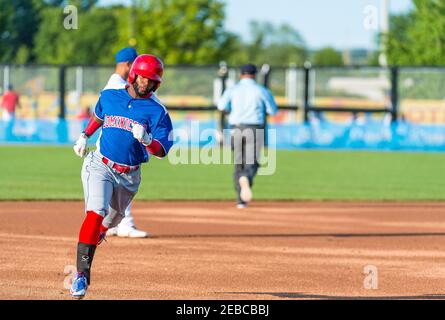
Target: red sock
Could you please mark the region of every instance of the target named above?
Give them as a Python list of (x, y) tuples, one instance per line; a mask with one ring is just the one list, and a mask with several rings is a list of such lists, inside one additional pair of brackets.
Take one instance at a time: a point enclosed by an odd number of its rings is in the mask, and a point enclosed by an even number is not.
[(82, 225), (79, 236), (79, 242), (90, 245), (97, 245), (99, 240), (100, 234), (101, 225), (104, 218), (95, 212), (93, 211), (88, 211), (85, 219)]

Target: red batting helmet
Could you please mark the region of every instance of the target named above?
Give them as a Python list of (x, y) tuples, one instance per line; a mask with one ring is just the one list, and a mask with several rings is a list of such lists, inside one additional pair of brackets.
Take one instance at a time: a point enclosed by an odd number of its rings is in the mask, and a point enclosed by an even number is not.
[(162, 80), (164, 68), (163, 62), (157, 57), (153, 55), (146, 54), (142, 54), (137, 57), (134, 61), (131, 67), (128, 78), (129, 83), (133, 84), (136, 79), (136, 75), (142, 76), (142, 77), (150, 79), (150, 80), (158, 82), (158, 88)]

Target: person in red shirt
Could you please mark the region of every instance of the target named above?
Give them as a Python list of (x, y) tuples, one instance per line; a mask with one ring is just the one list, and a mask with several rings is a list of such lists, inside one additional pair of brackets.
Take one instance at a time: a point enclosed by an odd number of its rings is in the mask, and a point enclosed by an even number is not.
[(19, 99), (19, 94), (13, 90), (13, 86), (9, 84), (8, 89), (5, 93), (4, 93), (1, 104), (3, 109), (3, 120), (6, 121), (10, 121), (15, 119), (15, 113), (16, 107), (21, 108), (20, 102)]

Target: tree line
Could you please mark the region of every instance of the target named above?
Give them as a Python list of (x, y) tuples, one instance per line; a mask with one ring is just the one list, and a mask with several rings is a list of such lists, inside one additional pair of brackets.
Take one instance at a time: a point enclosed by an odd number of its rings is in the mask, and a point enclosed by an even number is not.
[[(6, 63), (69, 64), (113, 64), (114, 53), (122, 47), (133, 46), (140, 52), (148, 52), (161, 56), (167, 64), (191, 64), (195, 65), (216, 64), (222, 61), (235, 65), (251, 62), (258, 64), (285, 65), (303, 65), (306, 60), (316, 65), (340, 65), (344, 63), (342, 54), (333, 48), (324, 48), (314, 51), (309, 50), (301, 34), (289, 24), (274, 25), (268, 22), (250, 21), (250, 37), (247, 41), (239, 35), (227, 30), (225, 24), (225, 4), (223, 0), (132, 0), (131, 5), (98, 6), (98, 0), (0, 0), (0, 62)], [(445, 0), (413, 0), (413, 9), (409, 12), (390, 17), (390, 34), (380, 35), (389, 64), (408, 65), (443, 65), (445, 61)], [(77, 29), (64, 28), (64, 23), (69, 15), (64, 10), (68, 4), (77, 7)], [(378, 64), (376, 53), (364, 63)]]
[(413, 9), (407, 13), (392, 16), (390, 22), (390, 33), (387, 35), (383, 35), (386, 49), (385, 49), (389, 63), (395, 65), (428, 65), (432, 66), (439, 65), (445, 65), (445, 0), (413, 0)]
[[(225, 3), (221, 0), (133, 0), (131, 6), (118, 5), (108, 6), (99, 6), (97, 0), (0, 0), (0, 62), (24, 64), (28, 63), (47, 64), (113, 64), (114, 53), (122, 47), (133, 46), (140, 52), (148, 52), (161, 56), (167, 64), (190, 64), (197, 65), (214, 64), (224, 61), (233, 65), (251, 62), (259, 64), (266, 63), (273, 65), (302, 64), (309, 59), (318, 64), (343, 64), (341, 53), (332, 48), (325, 48), (316, 52), (309, 52), (303, 38), (298, 31), (288, 24), (274, 25), (270, 23), (254, 21), (250, 22), (250, 40), (246, 41), (240, 36), (227, 30), (225, 26)], [(70, 16), (64, 9), (68, 4), (77, 7), (77, 29), (64, 27), (64, 23)]]

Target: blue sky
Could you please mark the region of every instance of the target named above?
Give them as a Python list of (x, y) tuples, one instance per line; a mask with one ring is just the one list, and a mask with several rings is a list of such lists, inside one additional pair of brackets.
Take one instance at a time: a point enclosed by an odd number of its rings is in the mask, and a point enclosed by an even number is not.
[[(374, 41), (376, 31), (368, 30), (363, 26), (366, 16), (364, 10), (369, 5), (379, 8), (382, 0), (226, 0), (226, 28), (248, 39), (249, 31), (249, 20), (268, 21), (276, 25), (287, 23), (294, 27), (300, 32), (309, 48), (315, 49), (326, 46), (332, 46), (339, 49), (350, 48), (364, 48), (371, 49), (376, 47)], [(405, 12), (412, 7), (411, 0), (390, 0), (390, 9), (391, 13)], [(100, 0), (100, 4), (122, 3), (128, 4), (131, 0)]]

